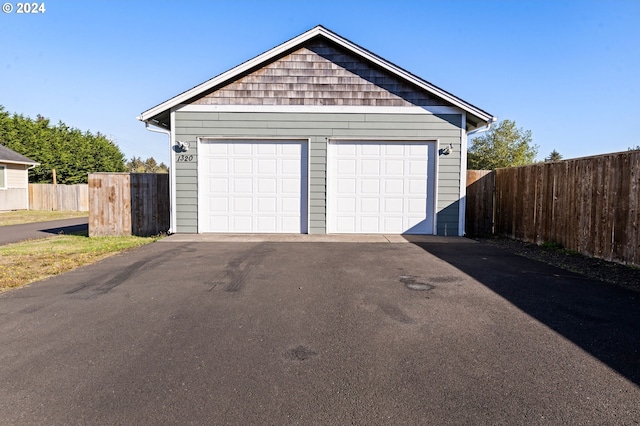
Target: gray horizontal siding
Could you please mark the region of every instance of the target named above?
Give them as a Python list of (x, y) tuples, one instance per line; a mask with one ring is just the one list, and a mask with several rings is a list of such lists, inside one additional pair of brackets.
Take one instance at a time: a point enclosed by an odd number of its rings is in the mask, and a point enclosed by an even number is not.
[[(175, 139), (190, 143), (189, 155), (197, 159), (197, 137), (259, 138), (296, 138), (309, 139), (309, 233), (326, 233), (326, 202), (327, 140), (332, 139), (403, 139), (438, 140), (441, 148), (453, 144), (452, 154), (439, 156), (437, 219), (438, 234), (444, 234), (445, 225), (448, 235), (457, 235), (461, 161), (461, 116), (457, 114), (435, 115), (417, 114), (308, 113), (245, 112), (179, 112), (175, 113)], [(191, 163), (176, 162), (176, 232), (197, 232), (197, 170), (195, 161)]]

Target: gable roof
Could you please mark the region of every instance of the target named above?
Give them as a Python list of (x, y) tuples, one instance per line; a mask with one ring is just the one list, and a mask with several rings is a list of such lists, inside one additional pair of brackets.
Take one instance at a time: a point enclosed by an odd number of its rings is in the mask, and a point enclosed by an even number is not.
[(39, 165), (39, 163), (4, 146), (5, 145), (0, 145), (0, 163), (20, 164), (35, 165)]
[(318, 25), (310, 30), (263, 53), (152, 108), (144, 112), (137, 118), (141, 121), (163, 127), (168, 127), (168, 114), (172, 108), (190, 101), (206, 92), (229, 83), (240, 76), (266, 65), (279, 57), (300, 47), (305, 43), (315, 38), (320, 37), (334, 43), (361, 58), (428, 93), (441, 99), (465, 112), (474, 124), (471, 129), (480, 127), (497, 120), (494, 116), (450, 93), (419, 77), (342, 37), (322, 26)]

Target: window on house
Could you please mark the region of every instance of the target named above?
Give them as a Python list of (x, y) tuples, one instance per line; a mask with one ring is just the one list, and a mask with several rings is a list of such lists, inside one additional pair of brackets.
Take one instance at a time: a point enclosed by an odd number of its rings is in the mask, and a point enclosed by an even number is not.
[(6, 166), (0, 165), (0, 189), (6, 189)]

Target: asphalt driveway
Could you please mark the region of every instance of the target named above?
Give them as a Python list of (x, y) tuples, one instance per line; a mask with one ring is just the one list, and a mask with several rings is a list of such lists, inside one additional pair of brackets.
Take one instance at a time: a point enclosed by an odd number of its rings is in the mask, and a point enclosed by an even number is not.
[(307, 242), (180, 242), (167, 239), (22, 289), (0, 293), (0, 424), (570, 424), (637, 424), (640, 418), (640, 303), (637, 294), (593, 281), (474, 242), (367, 243)]
[(19, 242), (31, 239), (44, 238), (63, 233), (67, 234), (77, 232), (88, 230), (88, 217), (82, 217), (80, 218), (64, 219), (58, 220), (32, 223), (4, 226), (0, 227), (0, 245), (2, 245)]

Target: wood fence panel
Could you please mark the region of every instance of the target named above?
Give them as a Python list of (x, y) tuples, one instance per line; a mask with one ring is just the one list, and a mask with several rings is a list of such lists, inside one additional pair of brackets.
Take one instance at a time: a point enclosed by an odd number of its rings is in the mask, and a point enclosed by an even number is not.
[(130, 235), (146, 236), (159, 234), (167, 231), (169, 227), (169, 174), (139, 174), (117, 173), (91, 173), (89, 177), (89, 236), (107, 236)]
[[(467, 234), (473, 235), (472, 231), (483, 229), (481, 224), (493, 222), (494, 234), (534, 243), (555, 242), (568, 249), (590, 256), (617, 262), (640, 265), (640, 151), (620, 153), (512, 168), (497, 169), (495, 173), (485, 174), (493, 178), (492, 185), (483, 186), (476, 184), (484, 178), (475, 180), (468, 176), (469, 187), (467, 191)], [(493, 215), (478, 207), (479, 200), (493, 200)]]
[(131, 220), (130, 178), (130, 174), (120, 173), (93, 173), (89, 175), (88, 185), (89, 187), (89, 201), (90, 205), (89, 214), (89, 237), (102, 236), (118, 236), (131, 235), (132, 231), (131, 226)]
[(46, 184), (29, 184), (29, 209), (34, 210), (63, 211), (89, 211), (88, 200), (88, 188), (87, 184), (62, 185)]
[(169, 174), (131, 174), (132, 225), (132, 231), (134, 235), (157, 235), (168, 230), (169, 226)]
[(465, 224), (465, 233), (468, 235), (489, 235), (493, 233), (494, 197), (495, 174), (488, 170), (467, 170), (467, 178)]

